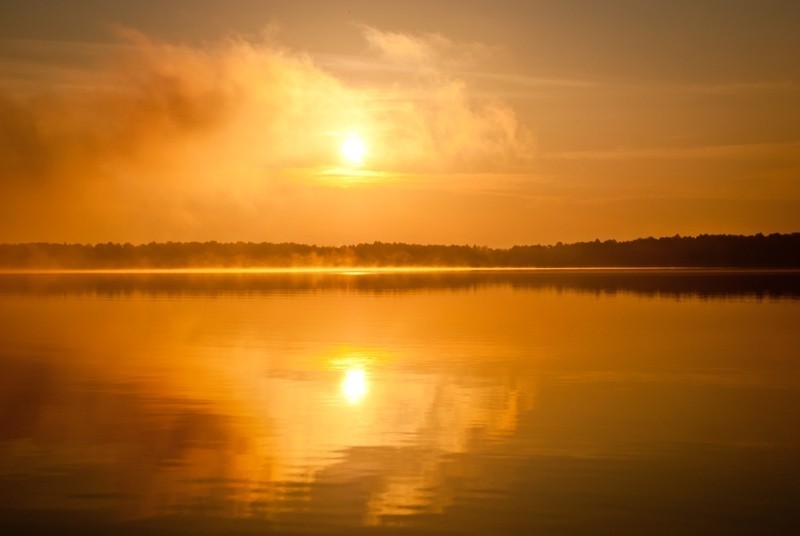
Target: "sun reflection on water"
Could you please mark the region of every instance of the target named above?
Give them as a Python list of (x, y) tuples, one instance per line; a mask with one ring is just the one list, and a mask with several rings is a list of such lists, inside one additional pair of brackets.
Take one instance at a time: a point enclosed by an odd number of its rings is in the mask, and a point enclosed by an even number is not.
[[(63, 459), (76, 466), (94, 467), (94, 450), (73, 448), (76, 427), (49, 429), (51, 423), (64, 420), (81, 423), (82, 443), (106, 445), (107, 422), (129, 422), (131, 431), (114, 432), (120, 447), (114, 482), (75, 479), (75, 493), (128, 494), (141, 500), (119, 514), (136, 518), (156, 517), (163, 511), (190, 507), (200, 500), (215, 504), (226, 517), (250, 516), (288, 524), (304, 511), (342, 513), (338, 498), (326, 495), (329, 489), (358, 489), (358, 505), (343, 511), (352, 524), (389, 525), (407, 516), (442, 514), (456, 496), (450, 482), (452, 454), (472, 452), (484, 437), (505, 437), (515, 430), (518, 412), (530, 410), (517, 390), (530, 391), (521, 380), (490, 377), (491, 381), (474, 381), (456, 359), (464, 356), (438, 344), (415, 344), (412, 349), (391, 337), (339, 345), (325, 343), (349, 326), (335, 323), (336, 335), (314, 331), (310, 337), (321, 341), (282, 352), (263, 330), (264, 324), (239, 321), (259, 306), (268, 311), (267, 300), (241, 305), (240, 316), (225, 317), (239, 301), (191, 304), (132, 299), (125, 303), (124, 319), (139, 322), (131, 332), (106, 329), (96, 336), (89, 325), (116, 326), (122, 310), (107, 302), (69, 304), (83, 313), (82, 322), (61, 325), (60, 315), (51, 314), (38, 324), (55, 342), (67, 347), (75, 330), (84, 335), (76, 344), (84, 361), (72, 360), (57, 393), (62, 403), (46, 408), (75, 408), (74, 416), (38, 420), (48, 433), (48, 459)], [(84, 376), (91, 376), (96, 365), (111, 386), (133, 378), (150, 378), (119, 393), (108, 387), (103, 404), (81, 406)], [(149, 331), (152, 313), (166, 314), (174, 304), (176, 329), (166, 337)], [(94, 346), (120, 348), (119, 367), (107, 367)], [(295, 327), (300, 337), (331, 322), (327, 312), (323, 322), (312, 321)], [(291, 316), (286, 312), (299, 301), (293, 297), (274, 311), (273, 323)], [(193, 337), (198, 325), (214, 337), (198, 348)], [(50, 500), (44, 492), (26, 498), (31, 509)], [(227, 496), (216, 497), (220, 481), (225, 483)], [(0, 340), (12, 337), (0, 322)], [(446, 362), (450, 369), (431, 365)], [(148, 437), (146, 446), (137, 438)]]
[(366, 371), (360, 368), (352, 368), (345, 371), (341, 384), (341, 392), (346, 401), (351, 405), (357, 405), (362, 401), (369, 391), (369, 384)]

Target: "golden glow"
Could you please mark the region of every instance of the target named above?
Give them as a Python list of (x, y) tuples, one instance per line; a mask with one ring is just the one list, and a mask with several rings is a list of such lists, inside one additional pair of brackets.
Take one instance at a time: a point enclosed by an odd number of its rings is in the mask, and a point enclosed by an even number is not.
[(363, 369), (354, 369), (346, 370), (342, 380), (341, 387), (341, 392), (346, 401), (351, 405), (355, 405), (361, 402), (368, 392), (369, 386), (367, 375)]
[[(36, 143), (0, 143), (2, 175), (0, 242), (145, 243), (153, 241), (296, 242), (329, 245), (379, 241), (503, 246), (710, 233), (792, 232), (798, 229), (800, 127), (783, 110), (799, 108), (792, 58), (800, 51), (777, 45), (768, 64), (746, 73), (734, 49), (725, 65), (742, 68), (703, 75), (671, 70), (680, 63), (623, 61), (619, 56), (631, 51), (610, 47), (594, 68), (613, 70), (622, 84), (599, 82), (568, 54), (547, 55), (555, 70), (538, 74), (540, 43), (529, 42), (515, 51), (506, 30), (479, 43), (471, 30), (425, 17), (424, 29), (411, 23), (401, 32), (336, 20), (348, 10), (325, 9), (321, 21), (298, 9), (304, 30), (282, 44), (281, 34), (252, 40), (232, 27), (184, 42), (166, 20), (156, 38), (132, 21), (108, 20), (140, 31), (119, 32), (119, 40), (93, 44), (66, 70), (58, 39), (43, 38), (14, 44), (0, 72), (0, 101), (15, 111), (0, 115), (0, 131), (11, 140), (29, 140), (31, 125), (36, 125)], [(781, 118), (764, 131), (759, 117)], [(716, 176), (728, 176), (723, 197)], [(791, 41), (776, 35), (774, 44)]]
[(350, 134), (343, 142), (340, 148), (341, 155), (346, 163), (350, 165), (359, 166), (363, 164), (367, 151), (366, 145), (358, 135), (354, 134)]

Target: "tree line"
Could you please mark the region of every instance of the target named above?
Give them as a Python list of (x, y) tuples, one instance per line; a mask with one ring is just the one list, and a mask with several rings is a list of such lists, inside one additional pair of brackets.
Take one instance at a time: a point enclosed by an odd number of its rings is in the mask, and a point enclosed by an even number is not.
[(605, 240), (548, 245), (524, 245), (507, 248), (494, 248), (472, 245), (430, 245), (378, 242), (339, 246), (321, 246), (293, 243), (215, 242), (153, 242), (139, 245), (114, 243), (83, 244), (39, 243), (0, 244), (0, 269), (127, 269), (305, 267), (548, 267), (800, 267), (800, 233), (766, 235), (701, 235), (694, 237), (677, 236), (656, 238), (651, 237), (625, 241)]

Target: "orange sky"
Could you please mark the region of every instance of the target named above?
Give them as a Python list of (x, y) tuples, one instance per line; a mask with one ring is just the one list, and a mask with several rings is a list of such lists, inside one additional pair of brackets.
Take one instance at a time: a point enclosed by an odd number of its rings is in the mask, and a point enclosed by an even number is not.
[[(152, 240), (291, 241), (325, 244), (383, 241), (508, 245), (675, 234), (784, 232), (800, 230), (800, 3), (789, 1), (642, 2), (638, 1), (475, 1), (386, 3), (370, 1), (145, 1), (126, 3), (80, 0), (71, 2), (5, 1), (0, 7), (0, 241), (148, 242)], [(346, 159), (340, 149), (349, 139), (364, 145), (364, 158)]]

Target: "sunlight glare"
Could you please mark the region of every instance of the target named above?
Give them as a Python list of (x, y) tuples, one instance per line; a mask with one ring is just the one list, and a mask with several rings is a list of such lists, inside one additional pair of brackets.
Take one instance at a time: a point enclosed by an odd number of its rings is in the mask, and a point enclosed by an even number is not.
[(351, 405), (355, 405), (361, 402), (368, 392), (368, 382), (366, 372), (362, 369), (348, 369), (345, 373), (341, 385), (341, 392), (346, 401)]
[(357, 166), (363, 164), (367, 151), (366, 145), (358, 135), (354, 134), (350, 134), (343, 142), (340, 149), (343, 159), (350, 165)]

